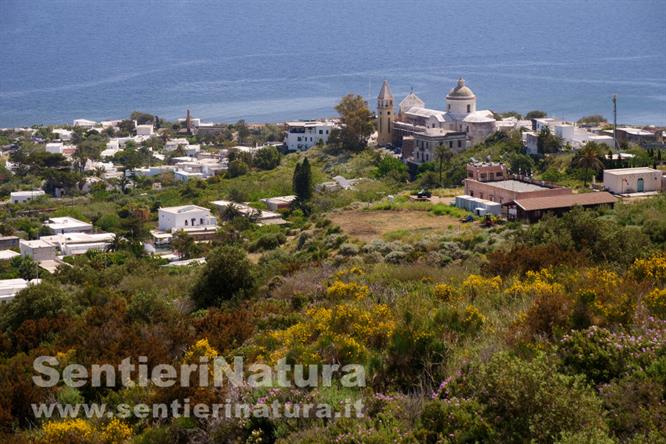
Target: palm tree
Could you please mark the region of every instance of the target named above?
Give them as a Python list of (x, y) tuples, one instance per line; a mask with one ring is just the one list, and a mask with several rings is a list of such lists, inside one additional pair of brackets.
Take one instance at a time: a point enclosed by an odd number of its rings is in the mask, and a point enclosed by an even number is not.
[(603, 170), (604, 165), (600, 158), (602, 152), (600, 147), (591, 141), (581, 148), (576, 155), (573, 162), (576, 167), (585, 170), (584, 183), (586, 187), (587, 183), (587, 179), (591, 171), (594, 171), (595, 176), (598, 171)]
[(434, 154), (434, 158), (438, 160), (439, 185), (441, 188), (442, 182), (443, 168), (444, 164), (448, 164), (451, 160), (453, 156), (452, 152), (449, 148), (442, 144), (439, 144), (435, 149)]

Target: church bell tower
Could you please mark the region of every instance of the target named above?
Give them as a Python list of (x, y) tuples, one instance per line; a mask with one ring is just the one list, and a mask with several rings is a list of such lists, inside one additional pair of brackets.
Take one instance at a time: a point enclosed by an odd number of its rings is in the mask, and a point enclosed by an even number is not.
[(385, 80), (377, 98), (377, 125), (378, 137), (377, 144), (380, 146), (384, 146), (392, 143), (392, 135), (394, 115), (393, 114), (393, 96), (387, 80)]

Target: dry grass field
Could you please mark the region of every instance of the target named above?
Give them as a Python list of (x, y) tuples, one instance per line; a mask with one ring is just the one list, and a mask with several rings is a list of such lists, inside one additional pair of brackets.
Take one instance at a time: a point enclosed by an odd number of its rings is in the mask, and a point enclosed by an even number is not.
[(446, 215), (437, 216), (427, 211), (409, 210), (392, 210), (384, 211), (380, 210), (372, 211), (358, 209), (330, 212), (328, 216), (334, 224), (339, 225), (346, 234), (363, 242), (367, 242), (377, 239), (394, 240), (417, 235), (443, 233), (448, 231), (461, 229), (462, 225), (457, 218)]

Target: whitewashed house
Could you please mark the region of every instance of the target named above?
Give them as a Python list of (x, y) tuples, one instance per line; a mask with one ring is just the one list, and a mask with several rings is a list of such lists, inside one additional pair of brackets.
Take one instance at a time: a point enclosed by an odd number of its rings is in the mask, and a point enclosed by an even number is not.
[(21, 255), (18, 253), (12, 250), (0, 250), (0, 261), (10, 260)]
[(194, 205), (186, 205), (182, 206), (159, 208), (158, 215), (159, 230), (165, 232), (173, 232), (181, 230), (196, 229), (217, 229), (217, 221), (215, 217), (211, 215), (211, 210), (206, 208)]
[(170, 152), (175, 151), (181, 146), (185, 146), (189, 145), (189, 143), (187, 139), (183, 138), (176, 138), (167, 141), (164, 148), (166, 152)]
[(237, 209), (240, 214), (248, 217), (251, 216), (255, 216), (257, 225), (280, 225), (288, 223), (283, 219), (281, 214), (271, 211), (259, 210), (245, 204), (223, 200), (217, 200), (210, 203), (223, 212), (228, 206), (232, 205)]
[(663, 172), (658, 170), (647, 167), (608, 169), (603, 171), (603, 180), (604, 188), (610, 192), (616, 194), (651, 193), (659, 193), (662, 189), (662, 180)]
[(56, 258), (56, 250), (55, 246), (43, 240), (39, 239), (40, 240), (20, 240), (19, 247), (22, 256), (32, 258), (35, 262), (48, 261), (54, 261)]
[(285, 196), (280, 196), (262, 199), (260, 200), (268, 206), (269, 210), (274, 211), (274, 212), (283, 209), (288, 209), (296, 199), (296, 195), (289, 195)]
[(60, 140), (65, 141), (70, 141), (72, 136), (73, 131), (61, 128), (56, 128), (51, 131), (51, 132), (56, 135), (57, 135)]
[(50, 142), (52, 143), (47, 143), (45, 146), (45, 151), (49, 153), (56, 154), (63, 154), (64, 150), (64, 144), (61, 142)]
[(326, 144), (332, 130), (338, 126), (335, 122), (327, 120), (323, 121), (297, 121), (287, 122), (287, 133), (284, 141), (289, 151), (298, 151), (305, 150), (319, 143)]
[(93, 128), (96, 124), (96, 122), (94, 121), (89, 120), (85, 119), (75, 119), (73, 122), (73, 126), (78, 127), (89, 129)]
[(191, 172), (179, 169), (174, 172), (175, 178), (177, 180), (182, 182), (186, 182), (192, 179), (203, 179), (203, 174), (200, 172)]
[(149, 137), (153, 135), (154, 131), (154, 129), (153, 125), (149, 124), (144, 124), (146, 125), (136, 125), (136, 132), (137, 136), (145, 136)]
[(0, 302), (8, 302), (14, 298), (17, 293), (26, 288), (30, 285), (37, 285), (41, 283), (41, 279), (35, 279), (28, 281), (20, 278), (18, 279), (8, 279), (0, 280)]
[(116, 236), (112, 233), (99, 233), (95, 234), (85, 233), (68, 233), (64, 234), (58, 234), (50, 236), (44, 236), (39, 239), (56, 246), (63, 256), (67, 256), (83, 254), (91, 250), (105, 251), (114, 240)]
[(47, 220), (47, 221), (44, 225), (51, 229), (55, 234), (76, 233), (90, 233), (94, 230), (92, 224), (85, 222), (79, 220), (71, 217), (66, 216), (64, 217), (53, 217)]
[(10, 202), (15, 204), (19, 203), (23, 203), (40, 197), (45, 195), (45, 192), (42, 190), (31, 190), (29, 191), (18, 191), (10, 193)]

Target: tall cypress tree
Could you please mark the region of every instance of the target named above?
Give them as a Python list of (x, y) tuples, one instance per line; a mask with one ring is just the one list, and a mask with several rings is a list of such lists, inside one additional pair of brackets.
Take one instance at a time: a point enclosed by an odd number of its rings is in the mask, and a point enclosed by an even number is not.
[(294, 171), (293, 182), (293, 189), (296, 196), (296, 200), (301, 203), (306, 202), (312, 198), (313, 189), (311, 168), (307, 158), (305, 158), (302, 163), (297, 164)]

